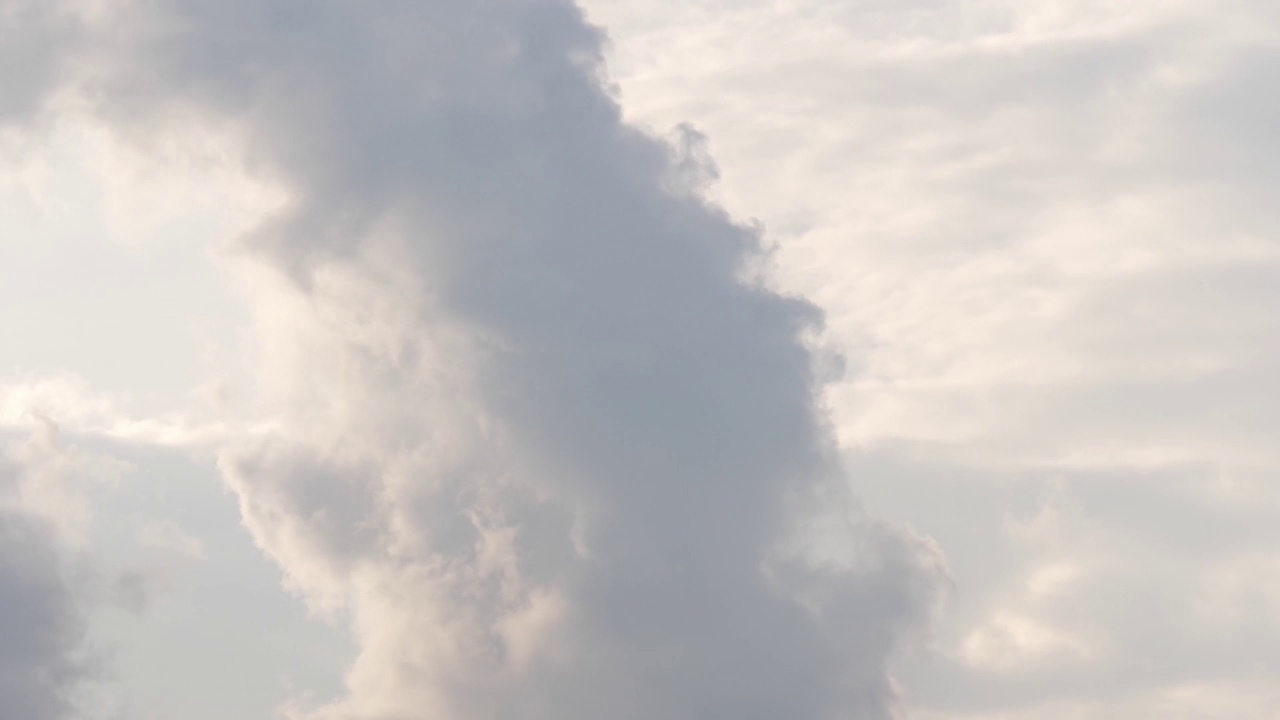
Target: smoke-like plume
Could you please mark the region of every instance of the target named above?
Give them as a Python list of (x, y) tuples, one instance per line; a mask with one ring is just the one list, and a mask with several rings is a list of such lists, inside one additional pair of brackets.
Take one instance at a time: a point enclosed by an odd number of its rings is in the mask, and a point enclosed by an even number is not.
[[(192, 117), (234, 128), (252, 170), (287, 191), (288, 204), (238, 245), (256, 263), (264, 400), (280, 418), (278, 433), (228, 448), (222, 465), (255, 540), (281, 565), (291, 586), (319, 607), (348, 619), (360, 648), (343, 698), (291, 713), (334, 720), (535, 719), (884, 718), (895, 698), (886, 663), (934, 600), (935, 559), (920, 542), (858, 518), (845, 496), (831, 436), (816, 402), (820, 386), (802, 336), (821, 320), (814, 307), (742, 279), (762, 254), (759, 236), (701, 199), (698, 184), (711, 175), (691, 134), (680, 152), (625, 124), (603, 83), (602, 34), (563, 0), (419, 0), (394, 2), (141, 0), (83, 16), (82, 89), (101, 115), (126, 133)], [(822, 507), (840, 532), (805, 532), (805, 520)]]

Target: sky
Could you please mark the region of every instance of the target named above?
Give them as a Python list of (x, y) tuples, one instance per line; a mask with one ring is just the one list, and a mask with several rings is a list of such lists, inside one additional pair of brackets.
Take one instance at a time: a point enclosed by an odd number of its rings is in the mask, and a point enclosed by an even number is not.
[(1277, 149), (1280, 10), (1263, 0), (687, 0), (394, 0), (380, 1), (0, 0), (0, 715), (17, 720), (541, 720), (757, 718), (761, 720), (1276, 720), (1280, 712), (1280, 467)]

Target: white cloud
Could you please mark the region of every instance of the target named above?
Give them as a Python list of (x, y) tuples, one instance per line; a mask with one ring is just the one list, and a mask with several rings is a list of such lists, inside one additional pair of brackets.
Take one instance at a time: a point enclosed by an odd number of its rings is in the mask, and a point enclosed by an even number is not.
[(1276, 558), (1274, 375), (1280, 361), (1271, 342), (1278, 230), (1270, 165), (1275, 108), (1265, 79), (1276, 62), (1275, 11), (1265, 2), (1080, 3), (1034, 2), (769, 2), (688, 3), (671, 12), (632, 2), (587, 2), (594, 18), (613, 29), (622, 96), (630, 114), (657, 128), (691, 120), (710, 137), (724, 179), (720, 194), (734, 212), (757, 214), (780, 240), (778, 285), (813, 298), (829, 315), (827, 340), (849, 351), (849, 377), (827, 393), (857, 483), (875, 506), (936, 536), (948, 557), (957, 594), (930, 656), (917, 659), (905, 678), (923, 717), (1272, 717), (1266, 694), (1243, 689), (1254, 676), (1280, 673), (1280, 642), (1273, 625), (1275, 602), (1263, 570)]
[(120, 441), (207, 451), (233, 438), (253, 437), (272, 428), (272, 420), (250, 421), (218, 402), (194, 402), (178, 411), (148, 414), (131, 407), (127, 397), (96, 392), (80, 377), (68, 374), (48, 375), (19, 374), (0, 378), (0, 430), (12, 432), (32, 432), (53, 423), (70, 433)]

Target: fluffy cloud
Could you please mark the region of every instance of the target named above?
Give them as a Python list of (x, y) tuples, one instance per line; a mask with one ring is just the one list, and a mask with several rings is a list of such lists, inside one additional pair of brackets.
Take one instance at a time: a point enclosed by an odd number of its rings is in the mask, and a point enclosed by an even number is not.
[[(1256, 0), (1110, 3), (990, 0), (906, 2), (584, 2), (611, 29), (626, 114), (659, 129), (695, 120), (725, 168), (720, 186), (700, 134), (683, 127), (670, 147), (627, 127), (601, 85), (601, 36), (564, 2), (482, 3), (101, 3), (93, 13), (9, 1), (7, 21), (50, 42), (6, 43), (34, 72), (6, 75), (5, 119), (40, 115), (38, 85), (62, 71), (82, 93), (59, 95), (64, 106), (88, 108), (144, 154), (178, 127), (221, 137), (270, 193), (267, 221), (237, 243), (258, 322), (260, 430), (131, 420), (51, 384), (13, 386), (0, 406), (60, 402), (115, 435), (227, 444), (221, 465), (254, 537), (316, 609), (349, 622), (360, 648), (341, 698), (288, 711), (324, 719), (416, 717), (425, 710), (464, 717), (735, 714), (823, 717), (837, 711), (883, 717), (894, 703), (886, 665), (934, 604), (938, 563), (933, 545), (865, 519), (845, 493), (841, 462), (872, 505), (928, 531), (947, 552), (956, 601), (925, 654), (903, 666), (921, 718), (1268, 717), (1280, 661), (1275, 421), (1274, 289), (1277, 285), (1274, 147), (1275, 10)], [(819, 340), (844, 348), (852, 372), (823, 393), (811, 346)], [(763, 218), (777, 249), (703, 202), (709, 193), (737, 216)], [(809, 298), (826, 313), (766, 290), (762, 282)]]
[[(831, 430), (816, 402), (822, 379), (807, 344), (822, 319), (816, 308), (751, 281), (766, 258), (758, 234), (702, 200), (702, 183), (711, 176), (695, 132), (673, 149), (626, 125), (602, 84), (601, 34), (567, 1), (441, 1), (391, 3), (127, 2), (81, 19), (79, 96), (123, 135), (144, 141), (173, 121), (231, 125), (252, 171), (276, 184), (289, 201), (237, 246), (251, 264), (261, 332), (261, 397), (278, 430), (228, 447), (221, 464), (253, 536), (316, 608), (348, 619), (359, 646), (344, 698), (291, 713), (316, 718), (699, 718), (704, 717), (887, 718), (898, 704), (888, 665), (935, 606), (941, 561), (931, 543), (865, 518), (846, 491)], [(808, 527), (821, 511), (821, 534)]]

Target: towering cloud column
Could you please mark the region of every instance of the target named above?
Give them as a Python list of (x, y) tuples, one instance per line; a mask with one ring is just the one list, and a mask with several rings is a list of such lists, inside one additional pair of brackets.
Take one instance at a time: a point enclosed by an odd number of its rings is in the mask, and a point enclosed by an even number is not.
[[(821, 719), (889, 717), (895, 699), (885, 664), (933, 601), (934, 559), (919, 542), (849, 515), (811, 357), (801, 338), (821, 321), (815, 308), (744, 279), (762, 258), (760, 237), (700, 198), (700, 161), (625, 124), (603, 80), (602, 36), (571, 3), (558, 0), (268, 1), (151, 0), (85, 16), (87, 87), (104, 117), (126, 132), (195, 119), (233, 128), (254, 171), (284, 189), (288, 203), (238, 245), (254, 266), (262, 345), (262, 398), (278, 420), (274, 434), (228, 447), (222, 465), (252, 534), (300, 594), (350, 623), (359, 648), (343, 698), (295, 714), (335, 720)], [(807, 518), (819, 506), (850, 535), (806, 533)]]

